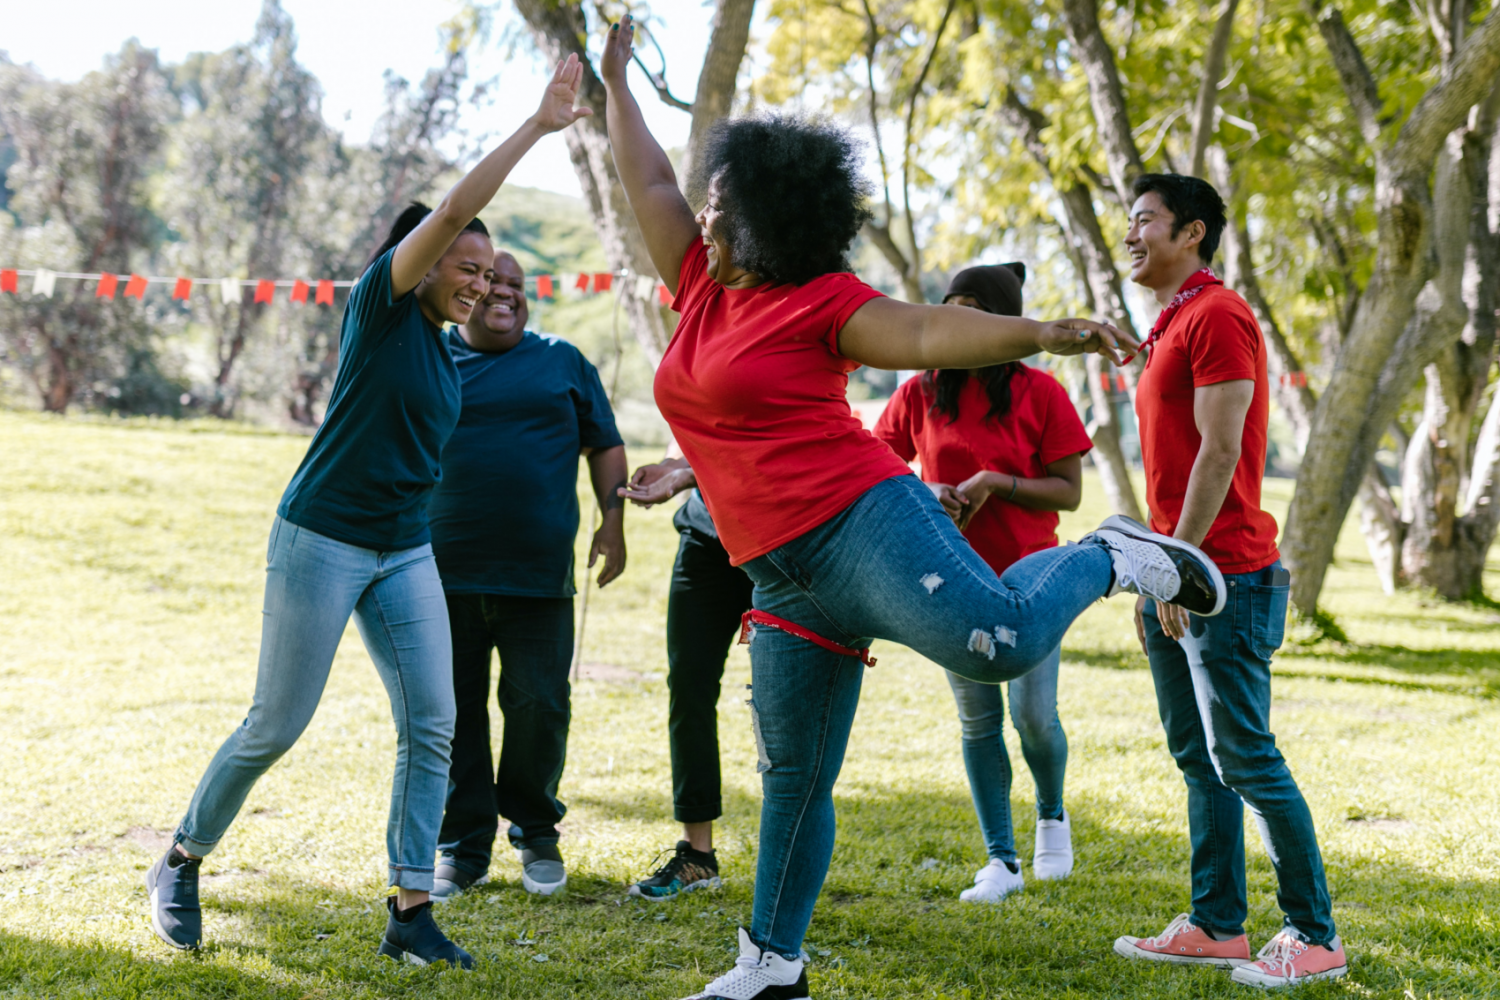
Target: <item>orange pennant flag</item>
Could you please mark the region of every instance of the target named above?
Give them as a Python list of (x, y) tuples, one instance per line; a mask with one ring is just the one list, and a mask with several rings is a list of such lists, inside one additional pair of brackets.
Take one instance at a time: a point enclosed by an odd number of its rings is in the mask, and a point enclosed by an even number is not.
[(672, 301), (672, 296), (667, 286), (663, 282), (657, 286), (658, 297), (662, 306), (666, 307), (671, 305)]
[(541, 275), (537, 277), (537, 295), (538, 299), (545, 298), (552, 298), (554, 295), (553, 280), (551, 275)]
[(193, 283), (192, 279), (185, 277), (178, 277), (175, 284), (172, 296), (173, 300), (187, 300), (190, 296)]
[(8, 292), (14, 294), (18, 294), (18, 272), (14, 269), (5, 269), (0, 271), (0, 292)]
[(315, 296), (315, 304), (322, 305), (332, 305), (334, 301), (334, 286), (332, 280), (320, 280), (317, 285)]
[(124, 294), (126, 298), (133, 297), (143, 300), (147, 285), (147, 279), (137, 274), (131, 274), (127, 282)]
[(294, 281), (290, 298), (293, 303), (306, 304), (309, 292), (309, 285), (304, 281), (299, 279)]
[(253, 299), (254, 303), (269, 303), (273, 301), (275, 285), (272, 280), (262, 279), (257, 282)]
[(593, 290), (597, 293), (610, 291), (612, 284), (613, 274), (605, 272), (603, 273), (595, 273), (593, 276)]
[(118, 276), (106, 273), (101, 275), (99, 284), (96, 290), (96, 298), (113, 299), (116, 295), (118, 283)]

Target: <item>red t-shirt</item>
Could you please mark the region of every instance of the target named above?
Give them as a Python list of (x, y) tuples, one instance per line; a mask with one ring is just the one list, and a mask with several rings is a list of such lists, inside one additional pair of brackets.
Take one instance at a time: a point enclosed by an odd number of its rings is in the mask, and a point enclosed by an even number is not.
[(1181, 307), (1151, 351), (1138, 385), (1136, 403), (1152, 528), (1171, 535), (1180, 517), (1192, 468), (1202, 442), (1194, 420), (1194, 392), (1196, 387), (1236, 380), (1254, 380), (1254, 395), (1244, 423), (1241, 455), (1223, 505), (1200, 548), (1226, 573), (1249, 573), (1265, 568), (1280, 558), (1276, 544), (1277, 522), (1261, 506), (1261, 485), (1266, 462), (1269, 407), (1267, 360), (1261, 329), (1246, 302), (1234, 291), (1215, 285), (1206, 287)]
[(682, 317), (654, 378), (655, 399), (693, 469), (720, 537), (734, 565), (741, 565), (803, 534), (839, 513), (875, 484), (911, 470), (864, 427), (846, 402), (847, 375), (860, 364), (838, 354), (837, 332), (862, 305), (882, 294), (848, 273), (825, 274), (803, 285), (767, 284), (747, 289), (727, 289), (707, 275), (705, 246), (696, 240), (684, 256), (674, 308)]
[[(874, 433), (901, 458), (920, 461), (923, 481), (956, 486), (983, 469), (1026, 478), (1045, 478), (1046, 466), (1066, 456), (1088, 452), (1093, 446), (1063, 387), (1049, 373), (1023, 365), (1011, 379), (1012, 407), (1000, 420), (987, 419), (991, 400), (978, 378), (968, 378), (960, 394), (958, 419), (950, 422), (946, 415), (929, 411), (935, 397), (924, 390), (922, 377), (911, 378), (897, 389), (879, 419)], [(1024, 508), (993, 494), (970, 521), (964, 533), (976, 552), (998, 573), (1028, 554), (1057, 545), (1058, 513)]]

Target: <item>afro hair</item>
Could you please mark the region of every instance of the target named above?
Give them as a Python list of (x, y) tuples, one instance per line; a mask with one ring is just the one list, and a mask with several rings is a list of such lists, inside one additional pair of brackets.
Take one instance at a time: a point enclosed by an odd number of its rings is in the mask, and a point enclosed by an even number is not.
[(735, 265), (773, 282), (799, 285), (825, 274), (850, 270), (848, 251), (864, 223), (872, 216), (866, 206), (871, 188), (861, 176), (861, 146), (848, 132), (831, 122), (791, 114), (761, 113), (719, 120), (708, 132), (698, 164), (704, 185), (716, 178), (724, 226), (720, 235), (727, 243)]

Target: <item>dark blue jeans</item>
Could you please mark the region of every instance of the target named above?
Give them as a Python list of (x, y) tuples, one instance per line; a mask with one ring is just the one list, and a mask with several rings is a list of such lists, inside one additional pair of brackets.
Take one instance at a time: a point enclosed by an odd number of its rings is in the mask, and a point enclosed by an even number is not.
[[(837, 516), (745, 566), (755, 585), (754, 606), (843, 645), (862, 646), (875, 637), (902, 643), (958, 675), (993, 685), (1025, 674), (1049, 655), (1076, 617), (1107, 592), (1113, 574), (1109, 550), (1094, 543), (1053, 548), (1021, 560), (999, 577), (977, 556), (928, 489), (913, 475), (878, 483)], [(764, 788), (751, 934), (758, 945), (788, 957), (796, 957), (828, 869), (836, 830), (832, 795), (857, 706), (864, 667), (858, 661), (778, 630), (762, 627), (751, 642), (753, 692), (751, 706)]]
[(1268, 583), (1279, 562), (1259, 572), (1225, 576), (1229, 596), (1222, 614), (1213, 618), (1191, 617), (1190, 634), (1179, 643), (1166, 635), (1159, 624), (1154, 602), (1147, 601), (1144, 621), (1148, 653), (1169, 750), (1186, 779), (1191, 846), (1192, 920), (1196, 925), (1223, 935), (1243, 934), (1247, 912), (1243, 807), (1248, 804), (1278, 876), (1278, 902), (1288, 924), (1303, 934), (1310, 944), (1326, 944), (1335, 934), (1323, 865), (1311, 813), (1269, 729), (1271, 657), (1283, 642), (1289, 588)]
[[(438, 838), (438, 851), (455, 866), (472, 875), (482, 875), (489, 867), (500, 814), (511, 821), (510, 840), (518, 849), (556, 843), (560, 837), (556, 828), (567, 809), (556, 797), (564, 767), (570, 719), (570, 670), (574, 634), (573, 599), (496, 595), (446, 595), (453, 642), (453, 683), (457, 712), (446, 808)], [(492, 768), (489, 705), (491, 649), (499, 652), (498, 700), (504, 723), (498, 771)]]

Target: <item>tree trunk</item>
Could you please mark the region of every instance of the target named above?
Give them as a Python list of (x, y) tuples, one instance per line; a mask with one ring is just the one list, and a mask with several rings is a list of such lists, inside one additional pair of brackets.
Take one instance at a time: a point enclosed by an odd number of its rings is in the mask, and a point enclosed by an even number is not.
[(1223, 73), (1227, 52), (1233, 37), (1233, 26), (1238, 0), (1223, 0), (1212, 39), (1204, 60), (1204, 68), (1193, 116), (1190, 174), (1201, 178), (1206, 177), (1206, 154), (1215, 130), (1215, 120), (1218, 103), (1219, 81)]
[(1130, 186), (1136, 176), (1145, 171), (1133, 137), (1132, 128), (1112, 50), (1099, 25), (1096, 0), (1063, 0), (1062, 9), (1067, 33), (1087, 79), (1096, 128), (1106, 159), (1116, 200), (1127, 209), (1131, 201)]
[(1321, 396), (1283, 537), (1282, 553), (1293, 570), (1293, 603), (1303, 616), (1313, 616), (1339, 532), (1385, 430), (1417, 372), (1426, 363), (1420, 331), (1408, 335), (1418, 296), (1427, 280), (1432, 239), (1432, 204), (1428, 178), (1445, 138), (1462, 123), (1470, 108), (1489, 91), (1500, 65), (1500, 10), (1497, 6), (1478, 26), (1453, 61), (1452, 68), (1417, 104), (1393, 144), (1382, 144), (1380, 123), (1368, 106), (1373, 83), (1361, 60), (1350, 60), (1359, 53), (1340, 16), (1322, 16), (1320, 26), (1357, 117), (1375, 149), (1377, 242), (1374, 269), (1328, 387)]
[(706, 201), (707, 178), (697, 177), (695, 167), (707, 130), (713, 123), (730, 114), (737, 87), (738, 74), (748, 42), (755, 0), (718, 0), (705, 59), (699, 78), (693, 106), (689, 140), (682, 164), (682, 185), (689, 204), (696, 210)]

